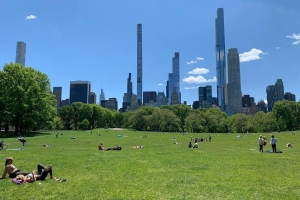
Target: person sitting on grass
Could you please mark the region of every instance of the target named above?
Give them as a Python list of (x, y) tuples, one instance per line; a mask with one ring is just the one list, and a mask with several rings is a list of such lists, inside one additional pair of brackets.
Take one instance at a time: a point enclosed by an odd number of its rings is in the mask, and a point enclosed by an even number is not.
[(198, 143), (197, 142), (195, 143), (194, 144), (193, 148), (198, 148)]
[(290, 144), (292, 143), (287, 143), (286, 147), (291, 148), (292, 148), (294, 147)]
[(29, 174), (29, 172), (25, 172), (20, 170), (13, 165), (13, 157), (7, 157), (5, 163), (5, 167), (4, 172), (2, 176), (2, 179), (5, 179), (7, 174), (8, 174), (10, 178), (14, 178), (18, 175), (25, 175)]

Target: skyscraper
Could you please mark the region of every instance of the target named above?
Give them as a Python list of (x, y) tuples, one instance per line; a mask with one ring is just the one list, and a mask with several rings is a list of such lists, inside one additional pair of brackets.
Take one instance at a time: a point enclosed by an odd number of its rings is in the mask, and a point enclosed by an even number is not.
[(62, 92), (62, 87), (53, 87), (53, 94), (55, 95), (57, 108), (58, 110), (61, 106), (61, 102)]
[(155, 91), (145, 91), (147, 92), (143, 92), (143, 104), (144, 106), (149, 103), (155, 104), (154, 103), (156, 102), (157, 92)]
[(228, 62), (228, 77), (227, 90), (228, 104), (226, 108), (226, 111), (228, 115), (232, 115), (234, 114), (241, 113), (242, 109), (242, 100), (241, 102), (242, 95), (241, 88), (240, 67), (240, 63), (238, 49), (234, 48), (229, 49), (227, 60)]
[(88, 103), (91, 104), (96, 104), (96, 94), (94, 92), (90, 92), (88, 98)]
[(268, 112), (272, 111), (273, 105), (274, 107), (275, 102), (283, 100), (285, 98), (284, 93), (284, 87), (282, 79), (277, 79), (275, 85), (271, 85), (267, 87), (266, 91), (267, 95), (268, 107)]
[(269, 112), (271, 112), (275, 102), (276, 102), (277, 95), (276, 90), (274, 85), (269, 85), (268, 87), (267, 85), (266, 91), (267, 95), (267, 99), (268, 105), (267, 103), (268, 111)]
[(225, 51), (225, 44), (224, 17), (224, 13), (223, 8), (218, 8), (217, 13), (217, 17), (215, 21), (216, 35), (216, 61), (217, 81), (217, 91), (218, 105), (224, 112), (225, 110), (225, 99), (226, 73)]
[(211, 108), (212, 106), (212, 86), (207, 86), (205, 87), (198, 87), (198, 96), (199, 108)]
[(172, 73), (169, 73), (168, 82), (167, 81), (168, 88), (167, 90), (168, 94), (167, 95), (169, 105), (171, 103), (172, 93), (174, 97), (173, 91), (174, 92), (176, 92), (178, 97), (177, 99), (179, 104), (181, 103), (180, 83), (180, 69), (179, 56), (179, 52), (175, 52), (175, 55), (173, 59), (172, 57)]
[(277, 95), (277, 97), (276, 101), (280, 101), (284, 99), (284, 87), (282, 79), (277, 79), (276, 83), (275, 84), (276, 91)]
[(15, 62), (20, 64), (24, 66), (25, 66), (26, 49), (26, 43), (21, 41), (19, 41), (18, 43), (17, 41), (16, 54), (16, 58)]
[(71, 106), (73, 102), (77, 102), (88, 103), (89, 95), (91, 91), (91, 83), (88, 81), (71, 81), (70, 84), (70, 104)]
[(105, 100), (105, 95), (103, 89), (101, 87), (100, 99), (99, 104), (101, 104), (101, 100)]
[(137, 99), (138, 105), (142, 105), (142, 71), (142, 24), (138, 24), (137, 27)]
[(129, 106), (131, 101), (132, 95), (132, 84), (131, 77), (131, 73), (129, 73), (129, 76), (127, 80), (127, 103)]

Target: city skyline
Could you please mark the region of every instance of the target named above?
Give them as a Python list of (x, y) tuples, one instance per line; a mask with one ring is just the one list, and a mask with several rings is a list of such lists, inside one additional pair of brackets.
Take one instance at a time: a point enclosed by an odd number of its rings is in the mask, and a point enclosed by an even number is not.
[[(3, 20), (3, 29), (0, 48), (1, 53), (0, 62), (4, 64), (15, 60), (15, 45), (18, 40), (27, 43), (26, 66), (31, 66), (49, 75), (51, 86), (63, 86), (62, 100), (68, 98), (69, 81), (76, 80), (89, 80), (93, 85), (93, 92), (99, 95), (102, 87), (106, 93), (106, 97), (116, 97), (121, 108), (122, 97), (126, 89), (126, 81), (128, 72), (133, 74), (132, 82), (136, 84), (136, 27), (138, 23), (143, 24), (143, 91), (166, 91), (165, 86), (171, 68), (170, 59), (176, 51), (180, 53), (180, 87), (182, 95), (181, 102), (186, 101), (190, 104), (198, 98), (197, 90), (198, 86), (212, 85), (213, 97), (217, 96), (216, 87), (215, 23), (216, 13), (217, 8), (224, 8), (226, 46), (225, 53), (230, 48), (239, 48), (241, 64), (242, 95), (249, 94), (254, 97), (256, 102), (267, 99), (266, 87), (278, 79), (283, 79), (285, 91), (295, 94), (298, 102), (300, 95), (299, 90), (296, 86), (300, 76), (298, 72), (299, 58), (299, 37), (298, 21), (292, 20), (299, 16), (298, 2), (290, 3), (285, 3), (274, 1), (268, 3), (256, 1), (247, 2), (241, 1), (214, 1), (209, 5), (203, 5), (199, 2), (187, 2), (174, 5), (169, 0), (162, 2), (154, 1), (150, 3), (137, 2), (135, 6), (140, 9), (129, 8), (124, 2), (117, 5), (107, 2), (100, 6), (102, 12), (93, 12), (97, 5), (96, 1), (91, 7), (84, 3), (76, 3), (72, 5), (63, 2), (44, 5), (38, 3), (34, 9), (27, 2), (19, 2), (19, 7), (24, 7), (24, 11), (8, 18), (8, 10), (17, 7), (15, 2), (4, 3), (4, 12), (0, 14)], [(165, 12), (166, 5), (174, 11), (170, 13)], [(53, 18), (49, 17), (54, 11), (58, 14)], [(16, 27), (22, 28), (22, 32), (16, 31)], [(240, 23), (239, 19), (244, 19), (244, 23)], [(66, 11), (71, 16), (65, 16)], [(122, 12), (124, 6), (128, 8)]]

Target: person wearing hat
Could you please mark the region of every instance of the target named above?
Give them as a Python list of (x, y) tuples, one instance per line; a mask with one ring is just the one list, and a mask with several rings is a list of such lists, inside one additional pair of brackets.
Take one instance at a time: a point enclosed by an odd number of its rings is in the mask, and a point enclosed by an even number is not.
[(263, 138), (261, 134), (259, 138), (258, 138), (259, 152), (263, 152)]

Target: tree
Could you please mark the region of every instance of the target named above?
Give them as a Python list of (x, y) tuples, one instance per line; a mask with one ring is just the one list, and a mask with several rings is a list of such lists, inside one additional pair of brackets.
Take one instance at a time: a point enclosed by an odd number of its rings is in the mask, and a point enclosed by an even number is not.
[(82, 130), (86, 130), (90, 128), (89, 127), (90, 124), (87, 118), (86, 118), (80, 123), (80, 127)]
[(1, 74), (1, 102), (4, 105), (5, 109), (1, 111), (7, 114), (6, 120), (15, 127), (15, 133), (31, 129), (37, 129), (46, 127), (51, 121), (52, 123), (55, 115), (56, 115), (55, 98), (51, 91), (49, 79), (47, 75), (30, 67), (25, 67), (19, 64), (10, 63), (5, 65)]

